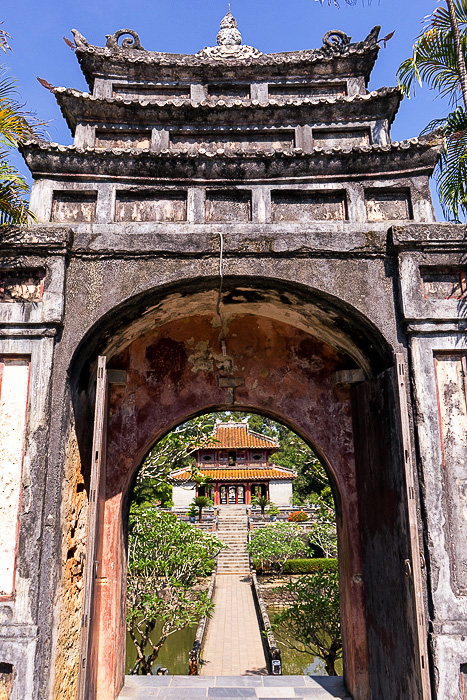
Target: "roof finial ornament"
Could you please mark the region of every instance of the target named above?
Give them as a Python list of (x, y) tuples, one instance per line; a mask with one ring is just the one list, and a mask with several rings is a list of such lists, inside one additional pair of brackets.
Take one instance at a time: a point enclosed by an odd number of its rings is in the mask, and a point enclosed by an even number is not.
[(242, 38), (240, 32), (239, 32), (237, 23), (230, 10), (230, 2), (228, 8), (228, 12), (222, 20), (220, 24), (220, 30), (217, 36), (217, 42), (219, 46), (233, 46), (242, 44)]

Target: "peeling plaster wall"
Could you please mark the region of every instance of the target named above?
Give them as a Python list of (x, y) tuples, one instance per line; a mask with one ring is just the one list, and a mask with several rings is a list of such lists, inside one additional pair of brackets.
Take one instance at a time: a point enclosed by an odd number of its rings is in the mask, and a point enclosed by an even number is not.
[(0, 505), (0, 598), (13, 596), (16, 562), (16, 555), (22, 471), (29, 383), (29, 359), (5, 358), (0, 366), (1, 376), (0, 417), (0, 475), (2, 494)]
[(81, 469), (81, 462), (75, 432), (72, 425), (67, 445), (62, 498), (62, 557), (61, 562), (62, 574), (55, 601), (58, 620), (56, 630), (54, 666), (53, 697), (62, 700), (75, 700), (77, 693), (78, 673), (84, 577), (84, 564), (86, 557), (86, 534), (88, 501)]

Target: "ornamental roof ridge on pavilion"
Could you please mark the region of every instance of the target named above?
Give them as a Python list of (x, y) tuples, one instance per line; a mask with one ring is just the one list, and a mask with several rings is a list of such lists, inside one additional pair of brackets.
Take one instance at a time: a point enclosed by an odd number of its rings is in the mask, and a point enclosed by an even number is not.
[[(107, 37), (106, 47), (101, 47), (90, 44), (84, 36), (76, 29), (71, 30), (74, 37), (77, 56), (86, 79), (92, 88), (95, 75), (128, 75), (138, 66), (143, 67), (158, 66), (169, 69), (196, 69), (205, 66), (223, 66), (255, 68), (276, 68), (283, 66), (293, 69), (310, 64), (335, 62), (341, 60), (361, 57), (365, 59), (354, 72), (369, 77), (380, 47), (378, 41), (380, 26), (375, 26), (364, 40), (351, 44), (351, 37), (339, 30), (328, 31), (323, 38), (323, 44), (320, 48), (272, 53), (264, 53), (253, 47), (242, 44), (224, 44), (203, 48), (195, 54), (184, 54), (150, 51), (143, 48), (136, 32), (129, 29), (122, 29)], [(340, 70), (333, 70), (334, 77)]]
[[(242, 421), (236, 421), (232, 420), (226, 422), (216, 421), (215, 427), (212, 434), (213, 438), (213, 442), (208, 442), (203, 445), (202, 449), (231, 449), (254, 448), (278, 449), (280, 445), (277, 439), (262, 434), (251, 430), (246, 419)], [(222, 435), (219, 435), (219, 431), (222, 431)]]
[[(297, 476), (297, 472), (287, 468), (273, 464), (266, 467), (256, 467), (235, 468), (229, 467), (211, 467), (200, 464), (199, 471), (204, 476), (209, 476), (214, 481), (222, 481), (269, 480), (294, 480)], [(172, 472), (169, 476), (169, 480), (186, 482), (190, 480), (191, 473), (187, 468)]]

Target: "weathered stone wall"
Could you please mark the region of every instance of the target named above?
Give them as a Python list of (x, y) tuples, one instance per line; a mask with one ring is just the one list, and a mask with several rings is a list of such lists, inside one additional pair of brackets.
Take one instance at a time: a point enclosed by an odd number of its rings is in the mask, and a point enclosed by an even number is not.
[(70, 426), (70, 433), (66, 449), (66, 459), (64, 467), (61, 514), (62, 548), (61, 567), (61, 575), (55, 599), (56, 637), (54, 656), (53, 686), (52, 697), (58, 700), (75, 700), (77, 691), (84, 578), (83, 574), (86, 557), (86, 533), (88, 500), (82, 473), (80, 456), (74, 426)]

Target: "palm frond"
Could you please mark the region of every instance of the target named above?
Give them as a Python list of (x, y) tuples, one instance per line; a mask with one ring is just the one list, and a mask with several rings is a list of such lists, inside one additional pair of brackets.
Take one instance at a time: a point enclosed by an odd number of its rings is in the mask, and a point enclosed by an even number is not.
[(437, 126), (442, 125), (444, 136), (444, 147), (434, 173), (437, 183), (438, 193), (445, 217), (450, 220), (459, 221), (462, 216), (467, 216), (467, 115), (463, 106), (459, 106), (443, 120), (433, 120), (432, 125), (436, 122)]
[(4, 162), (0, 162), (0, 226), (11, 225), (25, 224), (31, 213), (29, 209), (27, 200), (28, 188), (27, 184), (23, 178), (10, 166)]
[[(7, 50), (11, 50), (11, 48), (8, 42), (8, 41), (11, 37), (6, 31), (0, 28), (0, 48), (5, 54)], [(0, 21), (0, 25), (4, 24)]]
[[(454, 105), (460, 97), (460, 77), (458, 69), (453, 39), (450, 31), (441, 31), (435, 28), (429, 28), (414, 44), (412, 56), (401, 64), (397, 72), (398, 82), (405, 95), (415, 94), (415, 83), (421, 86), (424, 82), (432, 89), (438, 90), (441, 96), (448, 96)], [(467, 37), (464, 33), (462, 37), (462, 49), (465, 57), (467, 51)]]
[[(443, 5), (435, 9), (433, 13), (424, 18), (426, 28), (427, 27), (433, 27), (444, 32), (450, 31), (451, 27), (451, 22), (448, 8)], [(455, 12), (461, 33), (467, 26), (467, 0), (454, 0)]]

